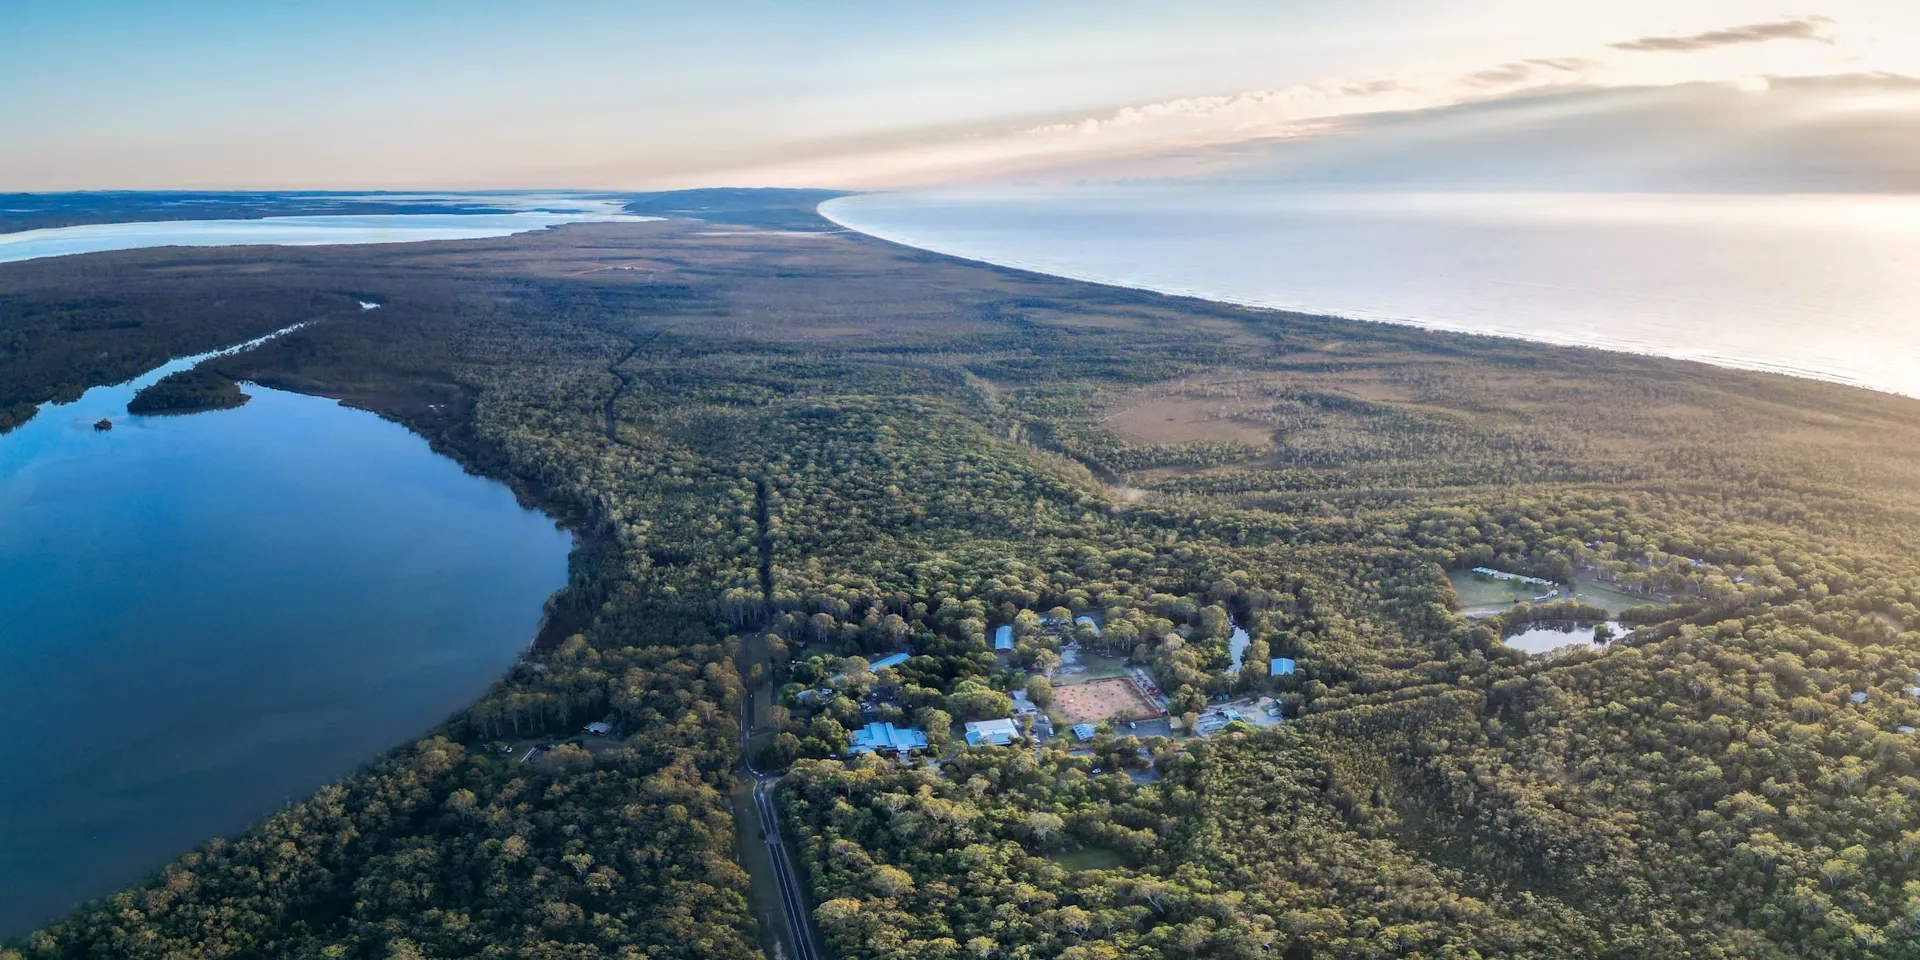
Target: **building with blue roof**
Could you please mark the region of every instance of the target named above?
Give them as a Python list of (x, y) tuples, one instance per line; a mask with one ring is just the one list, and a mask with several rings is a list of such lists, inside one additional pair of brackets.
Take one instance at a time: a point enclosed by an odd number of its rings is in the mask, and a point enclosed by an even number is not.
[(995, 629), (993, 646), (996, 651), (1012, 651), (1014, 647), (1014, 633), (1011, 625), (1001, 625)]
[(858, 753), (870, 753), (882, 751), (903, 752), (916, 749), (926, 749), (929, 743), (926, 733), (915, 728), (896, 726), (890, 723), (876, 722), (852, 731), (851, 740), (851, 751)]
[(1285, 658), (1273, 658), (1270, 663), (1270, 676), (1277, 676), (1292, 675), (1296, 670), (1296, 663), (1293, 659)]
[(889, 655), (874, 661), (870, 665), (869, 669), (874, 672), (884, 668), (900, 666), (912, 658), (910, 653), (902, 652)]
[(1101, 629), (1098, 623), (1090, 616), (1079, 616), (1074, 619), (1075, 625), (1083, 625), (1089, 627), (1095, 637), (1100, 636)]
[(1096, 725), (1089, 723), (1074, 724), (1070, 729), (1075, 738), (1081, 741), (1090, 741), (1096, 736), (1097, 730)]

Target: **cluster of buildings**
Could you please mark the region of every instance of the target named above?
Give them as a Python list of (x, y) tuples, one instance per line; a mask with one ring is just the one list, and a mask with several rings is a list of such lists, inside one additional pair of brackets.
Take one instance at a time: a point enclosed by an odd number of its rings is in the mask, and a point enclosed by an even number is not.
[[(1011, 625), (1003, 624), (994, 629), (992, 641), (993, 650), (997, 653), (1011, 652), (1015, 647), (1014, 629)], [(1100, 635), (1101, 626), (1092, 616), (1082, 615), (1073, 618), (1072, 623), (1089, 629), (1096, 638)], [(1063, 619), (1050, 617), (1042, 620), (1045, 626), (1058, 628), (1066, 626), (1067, 622)]]
[(1236, 722), (1245, 721), (1245, 717), (1240, 711), (1229, 708), (1216, 711), (1210, 711), (1197, 719), (1194, 732), (1199, 735), (1206, 736), (1220, 731), (1230, 724)]
[[(1471, 572), (1478, 575), (1509, 582), (1549, 588), (1546, 592), (1533, 598), (1533, 602), (1540, 603), (1558, 599), (1561, 595), (1561, 586), (1553, 581), (1511, 573), (1487, 567), (1475, 567)], [(1568, 596), (1572, 595), (1570, 590)]]
[(1546, 587), (1559, 587), (1557, 583), (1546, 579), (1524, 576), (1486, 567), (1475, 567), (1471, 572), (1477, 575), (1485, 576), (1499, 580)]
[[(1043, 741), (1056, 735), (1050, 717), (1021, 690), (1011, 691), (1012, 717), (964, 723), (964, 741), (969, 746), (991, 745), (1006, 746), (1030, 733)], [(877, 721), (869, 709), (868, 724), (851, 732), (851, 752), (899, 754), (929, 748), (928, 732), (913, 727)], [(1197, 724), (1196, 734), (1206, 736), (1247, 718), (1235, 709), (1209, 710)], [(1167, 709), (1167, 695), (1159, 690), (1151, 674), (1137, 666), (1128, 666), (1128, 673), (1135, 685), (1163, 711)], [(1004, 624), (993, 628), (991, 639), (994, 650), (1001, 654), (1013, 651), (1016, 641), (1014, 625)], [(1277, 656), (1269, 660), (1269, 675), (1276, 677), (1294, 675), (1299, 667), (1294, 659)], [(1095, 723), (1077, 723), (1067, 730), (1076, 742), (1085, 743), (1094, 740), (1099, 732)], [(870, 662), (869, 669), (875, 671), (898, 666), (910, 660), (910, 653), (900, 652)], [(1071, 622), (1098, 635), (1102, 627), (1092, 616), (1075, 616)], [(1474, 572), (1488, 572), (1499, 577), (1533, 583), (1547, 582), (1482, 568)], [(797, 695), (804, 701), (831, 695), (831, 690), (806, 690)], [(1067, 626), (1067, 618), (1051, 617), (1044, 620), (1046, 626), (1057, 629)], [(1278, 709), (1268, 711), (1267, 722), (1278, 721)]]

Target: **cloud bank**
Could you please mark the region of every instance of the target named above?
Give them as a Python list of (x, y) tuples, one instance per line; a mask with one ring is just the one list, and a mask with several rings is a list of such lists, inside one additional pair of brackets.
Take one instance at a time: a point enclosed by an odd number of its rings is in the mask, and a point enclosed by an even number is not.
[(1868, 73), (1772, 80), (1764, 94), (1727, 82), (1564, 91), (1349, 120), (1319, 137), (1274, 139), (1175, 152), (1108, 165), (1101, 173), (1107, 179), (1239, 180), (1291, 184), (1314, 190), (1729, 192), (1753, 193), (1920, 192), (1920, 80), (1898, 74)]

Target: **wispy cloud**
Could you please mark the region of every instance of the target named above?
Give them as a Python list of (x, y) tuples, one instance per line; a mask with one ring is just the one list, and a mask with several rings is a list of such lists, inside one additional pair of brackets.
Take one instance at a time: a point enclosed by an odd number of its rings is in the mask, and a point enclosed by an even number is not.
[(1189, 97), (1124, 107), (1106, 116), (1035, 126), (1024, 131), (1030, 134), (1094, 134), (1169, 122), (1239, 118), (1269, 118), (1323, 110), (1336, 102), (1354, 102), (1408, 92), (1401, 80), (1385, 78), (1359, 82), (1339, 80), (1274, 89), (1244, 91), (1231, 94)]
[(1606, 69), (1606, 65), (1596, 60), (1576, 57), (1561, 58), (1538, 58), (1512, 62), (1467, 75), (1462, 81), (1471, 86), (1490, 87), (1585, 82), (1594, 74)]
[(1594, 85), (1609, 71), (1606, 63), (1581, 57), (1522, 59), (1463, 74), (1433, 71), (1360, 80), (1342, 79), (1217, 95), (1187, 97), (1127, 106), (1103, 115), (1035, 125), (1020, 131), (1026, 137), (1069, 139), (1112, 146), (1124, 143), (1173, 142), (1195, 145), (1313, 132), (1340, 118), (1429, 108), (1464, 101), (1541, 90)]
[(1707, 31), (1690, 35), (1674, 36), (1649, 36), (1610, 44), (1611, 49), (1632, 52), (1693, 52), (1724, 47), (1755, 44), (1786, 40), (1809, 41), (1830, 44), (1834, 42), (1831, 31), (1834, 22), (1829, 18), (1818, 16), (1806, 16)]

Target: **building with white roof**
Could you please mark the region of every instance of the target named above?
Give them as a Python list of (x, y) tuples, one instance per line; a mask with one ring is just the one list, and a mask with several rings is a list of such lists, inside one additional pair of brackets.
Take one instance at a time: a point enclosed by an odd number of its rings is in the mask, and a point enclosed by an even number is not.
[(965, 739), (969, 746), (977, 746), (985, 742), (1000, 746), (1010, 745), (1020, 734), (1017, 726), (1011, 718), (969, 722), (965, 724)]

